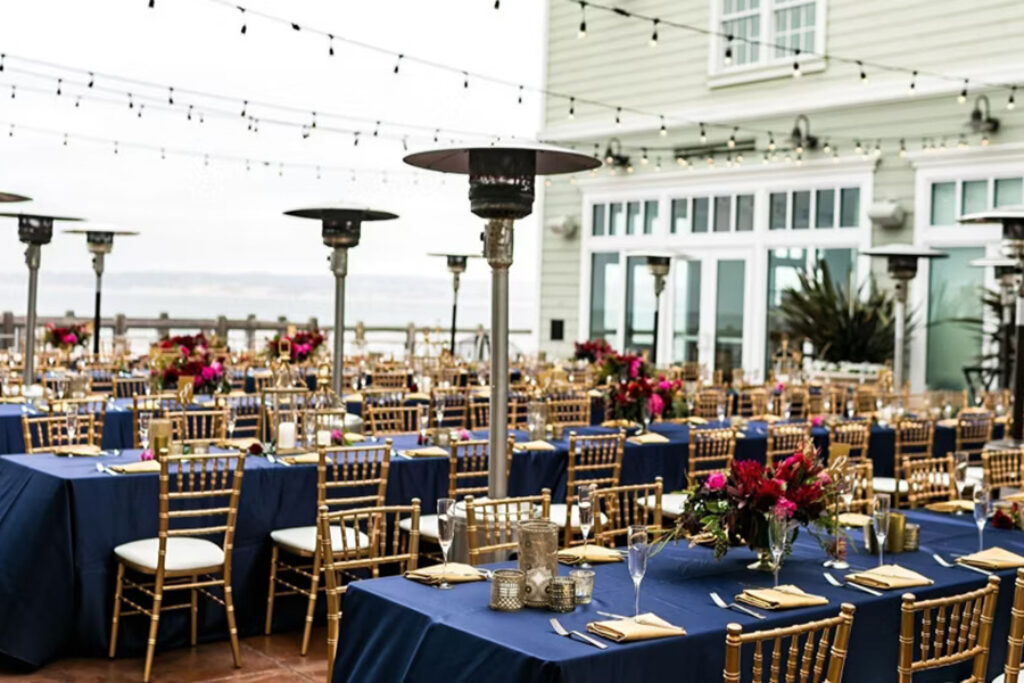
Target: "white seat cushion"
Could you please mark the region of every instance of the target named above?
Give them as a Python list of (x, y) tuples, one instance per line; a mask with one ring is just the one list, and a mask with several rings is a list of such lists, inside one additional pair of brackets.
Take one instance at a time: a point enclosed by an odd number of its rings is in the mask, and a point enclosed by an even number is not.
[[(883, 493), (892, 494), (896, 492), (896, 480), (892, 477), (885, 477), (877, 476), (873, 478), (873, 488), (876, 493)], [(899, 480), (899, 493), (906, 494), (908, 489), (906, 480)]]
[[(317, 538), (317, 531), (315, 526), (306, 526), (274, 530), (270, 535), (272, 540), (280, 546), (313, 554), (316, 548)], [(344, 547), (350, 550), (354, 548), (369, 548), (369, 537), (365, 533), (345, 526), (345, 543)], [(340, 525), (332, 525), (330, 529), (332, 550), (337, 553), (342, 551), (342, 533)]]
[[(566, 521), (566, 504), (562, 503), (550, 504), (550, 521), (554, 522), (560, 528), (564, 528)], [(578, 507), (574, 505), (572, 509), (571, 528), (579, 528), (579, 524)], [(607, 518), (604, 513), (600, 513), (600, 520), (602, 524), (607, 523)]]
[[(421, 538), (435, 539), (439, 539), (438, 517), (435, 513), (431, 515), (421, 515), (419, 519), (419, 529)], [(407, 533), (411, 532), (412, 522), (411, 518), (405, 518), (399, 521), (399, 529)]]
[(984, 469), (980, 466), (969, 466), (966, 470), (965, 477), (966, 481), (971, 483), (978, 482), (982, 482), (984, 479)]
[[(688, 496), (684, 493), (666, 493), (662, 495), (662, 515), (669, 518), (676, 518), (682, 514), (682, 511)], [(655, 496), (649, 495), (639, 501), (639, 504), (644, 507), (655, 505)]]
[[(165, 561), (165, 569), (171, 572), (221, 566), (225, 559), (223, 550), (213, 542), (204, 539), (189, 537), (172, 537), (167, 539)], [(117, 557), (135, 565), (153, 570), (157, 569), (159, 549), (159, 538), (147, 538), (119, 545), (113, 550)]]

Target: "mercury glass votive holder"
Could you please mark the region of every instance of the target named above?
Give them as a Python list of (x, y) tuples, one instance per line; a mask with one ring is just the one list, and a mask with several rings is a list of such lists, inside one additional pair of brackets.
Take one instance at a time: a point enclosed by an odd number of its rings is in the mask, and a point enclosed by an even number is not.
[(523, 598), (524, 594), (526, 577), (525, 572), (517, 569), (501, 569), (493, 571), (490, 599), (490, 608), (497, 611), (517, 611), (524, 606)]
[(575, 604), (580, 605), (591, 604), (593, 593), (595, 572), (590, 569), (574, 569), (569, 572), (569, 577), (574, 583)]
[(572, 612), (575, 608), (575, 583), (573, 579), (569, 577), (562, 577), (558, 576), (551, 579), (550, 586), (550, 600), (548, 607), (551, 611), (565, 613)]

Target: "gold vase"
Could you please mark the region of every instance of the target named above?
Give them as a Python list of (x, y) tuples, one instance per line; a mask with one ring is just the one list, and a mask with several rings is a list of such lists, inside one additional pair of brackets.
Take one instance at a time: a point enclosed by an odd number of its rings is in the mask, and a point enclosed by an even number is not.
[(760, 548), (755, 551), (757, 554), (757, 560), (753, 563), (747, 566), (748, 569), (757, 571), (774, 572), (774, 563), (770, 549), (764, 548)]

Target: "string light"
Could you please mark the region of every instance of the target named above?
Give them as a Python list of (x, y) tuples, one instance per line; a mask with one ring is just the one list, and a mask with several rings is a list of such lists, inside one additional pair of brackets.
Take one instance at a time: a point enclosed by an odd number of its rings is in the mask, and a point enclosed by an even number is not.
[(64, 135), (62, 145), (65, 147), (69, 146), (68, 145), (68, 134), (64, 132)]
[(861, 83), (866, 83), (868, 79), (867, 74), (864, 68), (862, 61), (858, 60), (857, 63), (860, 69), (860, 79)]
[(395, 67), (394, 65), (393, 72), (394, 74), (398, 74), (400, 69), (400, 65), (402, 60), (404, 56), (403, 54), (399, 54), (396, 60)]
[(464, 77), (463, 85), (464, 89), (468, 89), (469, 85), (468, 76), (468, 72), (464, 71), (462, 72)]
[(1006, 108), (1009, 110), (1013, 110), (1015, 107), (1015, 98), (1016, 86), (1012, 86), (1007, 102)]
[(909, 90), (908, 95), (912, 96), (916, 94), (916, 80), (918, 73), (916, 69), (912, 73), (910, 82), (909, 86)]
[(795, 78), (798, 78), (802, 76), (800, 64), (799, 59), (800, 53), (800, 49), (798, 48), (794, 50), (793, 74), (791, 75)]
[(770, 151), (774, 151), (776, 148), (776, 144), (773, 135), (773, 133), (769, 131), (768, 136), (769, 134), (768, 149)]
[(291, 28), (295, 31), (297, 32), (301, 30), (301, 26), (297, 23), (293, 22), (291, 24)]
[(579, 25), (578, 34), (578, 39), (584, 39), (586, 36), (587, 27), (586, 26), (586, 14), (585, 10), (587, 3), (581, 0), (579, 3), (581, 15), (581, 20)]
[(838, 147), (837, 147), (833, 149), (833, 154), (832, 158), (833, 162), (834, 163), (838, 164), (840, 160), (839, 155)]
[(902, 158), (906, 158), (907, 152), (906, 148), (905, 139), (901, 138), (900, 140), (899, 157)]
[(855, 154), (859, 155), (863, 153), (863, 148), (861, 144), (860, 140), (855, 140)]
[(518, 90), (518, 104), (522, 104), (523, 100), (523, 93), (524, 87), (523, 85), (519, 85)]
[(881, 145), (881, 141), (877, 140), (874, 148), (873, 153), (875, 157), (880, 157), (882, 153)]
[(568, 115), (569, 120), (573, 120), (575, 117), (575, 98), (570, 96)]
[(735, 159), (735, 163), (738, 165), (742, 165), (744, 158), (743, 154), (741, 152), (736, 155)]
[(168, 104), (173, 106), (174, 104), (174, 88), (169, 86), (168, 91)]
[(142, 118), (145, 105), (140, 103), (137, 114), (137, 118)]
[(62, 92), (62, 84), (63, 80), (62, 78), (58, 78), (57, 83), (56, 94), (58, 97), (61, 96)]
[(665, 121), (664, 116), (659, 116), (661, 123), (659, 133), (662, 137), (667, 136), (667, 132), (668, 133)]
[(647, 148), (642, 148), (642, 153), (641, 164), (643, 165), (647, 165), (649, 160), (648, 159), (648, 155)]
[(375, 124), (372, 134), (373, 137), (378, 137), (379, 133), (380, 123), (379, 119)]
[(91, 89), (94, 85), (95, 80), (93, 72), (89, 72), (89, 81), (87, 87)]
[(699, 125), (699, 139), (701, 143), (707, 143), (707, 137), (705, 125), (702, 121)]
[(621, 118), (622, 108), (617, 106), (615, 117), (615, 124), (617, 127), (621, 127)]
[(127, 92), (128, 104), (128, 108), (133, 110), (134, 106), (133, 96), (131, 92)]
[(986, 147), (988, 146), (990, 142), (989, 138), (987, 134), (983, 134), (983, 135), (980, 141), (981, 146), (985, 146)]
[(113, 153), (116, 155), (120, 154), (119, 153), (119, 145), (118, 141), (115, 140), (113, 144)]
[(959, 94), (956, 101), (960, 104), (966, 103), (968, 95), (968, 89), (969, 79), (965, 78), (962, 89)]
[(353, 133), (353, 147), (357, 147), (359, 144), (359, 132), (357, 131)]
[(242, 23), (240, 31), (241, 36), (247, 34), (247, 23), (245, 19), (245, 15), (246, 9), (240, 6), (238, 8), (242, 15)]
[(827, 155), (830, 154), (831, 150), (831, 146), (828, 140), (826, 140), (823, 147), (823, 153)]
[(248, 100), (243, 100), (243, 103), (240, 115), (243, 118), (247, 116), (247, 110)]
[(652, 33), (649, 43), (651, 47), (657, 47), (659, 38), (658, 33), (658, 25), (661, 20), (656, 18), (652, 20), (653, 26)]
[(81, 100), (81, 96), (77, 96), (75, 102), (75, 108), (80, 108)]
[(738, 131), (738, 127), (734, 127), (733, 132), (727, 142), (727, 146), (731, 149), (736, 147), (736, 132)]
[(733, 35), (731, 33), (727, 37), (727, 41), (724, 53), (723, 61), (724, 65), (728, 66), (732, 64), (733, 56), (733, 50), (732, 46), (733, 40)]

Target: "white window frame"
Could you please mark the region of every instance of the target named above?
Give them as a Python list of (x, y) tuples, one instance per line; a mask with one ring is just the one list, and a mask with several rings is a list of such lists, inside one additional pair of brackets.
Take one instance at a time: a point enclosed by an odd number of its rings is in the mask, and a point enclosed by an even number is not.
[[(713, 361), (717, 263), (720, 259), (747, 259), (745, 275), (743, 369), (748, 372), (764, 373), (767, 318), (766, 296), (768, 249), (780, 247), (807, 248), (809, 232), (814, 234), (814, 249), (849, 248), (858, 250), (858, 284), (865, 282), (870, 272), (870, 259), (861, 253), (871, 245), (871, 223), (866, 214), (873, 197), (875, 159), (849, 159), (836, 164), (829, 160), (815, 160), (802, 165), (760, 164), (727, 168), (670, 171), (655, 175), (578, 180), (581, 193), (583, 224), (580, 254), (579, 334), (589, 335), (592, 254), (596, 252), (617, 252), (624, 273), (626, 256), (647, 253), (664, 253), (702, 262), (702, 273), (699, 354), (702, 363)], [(856, 186), (860, 189), (858, 228), (813, 229), (803, 230), (768, 230), (768, 194), (773, 191), (812, 190), (812, 207), (816, 190)], [(713, 208), (709, 217), (709, 233), (670, 232), (672, 199), (725, 195), (754, 194), (754, 230), (713, 233)], [(659, 216), (651, 235), (638, 234), (594, 237), (591, 233), (592, 205), (655, 199), (659, 201)], [(666, 360), (671, 352), (674, 332), (675, 287), (668, 286), (660, 301), (659, 356)], [(624, 274), (617, 333), (608, 343), (621, 350), (625, 339), (626, 282)], [(817, 252), (809, 248), (809, 260)]]
[(794, 4), (801, 0), (761, 0), (760, 15), (760, 59), (754, 63), (725, 65), (724, 58), (727, 39), (719, 35), (723, 18), (722, 6), (723, 0), (710, 0), (710, 32), (708, 63), (708, 85), (711, 89), (745, 83), (793, 76), (793, 61), (799, 61), (802, 74), (821, 72), (827, 67), (826, 61), (821, 55), (825, 54), (827, 0), (815, 0), (815, 36), (813, 54), (804, 53), (798, 56), (791, 54), (776, 58), (772, 45), (775, 41), (774, 12), (777, 4), (785, 5)]

